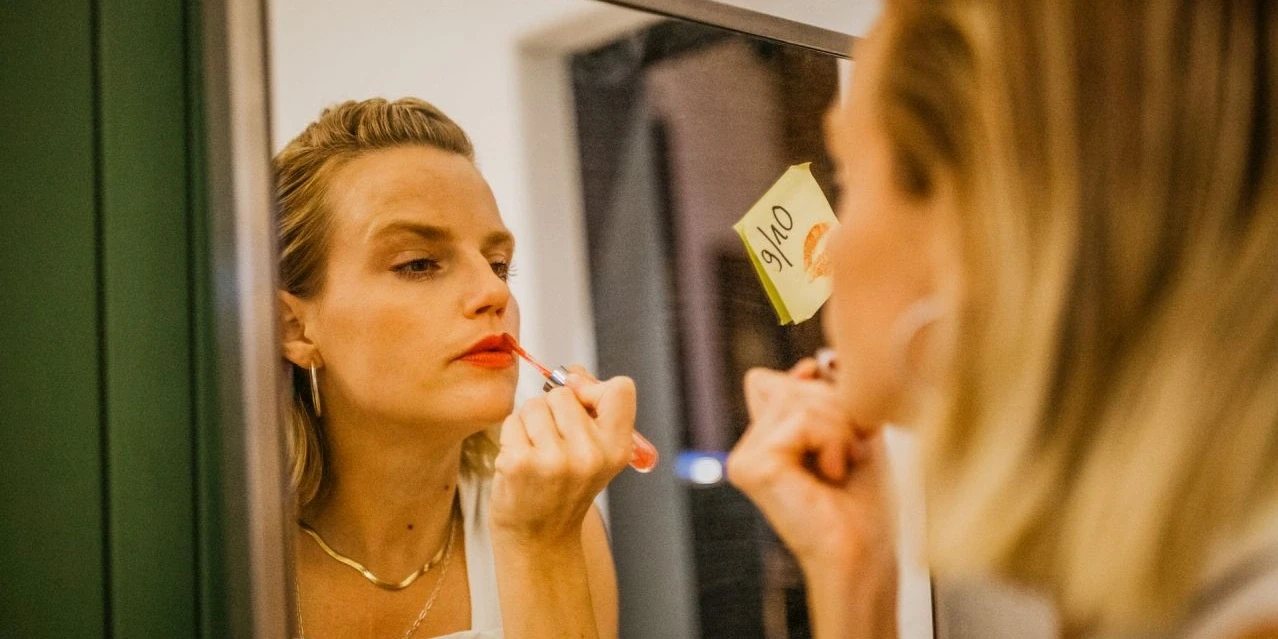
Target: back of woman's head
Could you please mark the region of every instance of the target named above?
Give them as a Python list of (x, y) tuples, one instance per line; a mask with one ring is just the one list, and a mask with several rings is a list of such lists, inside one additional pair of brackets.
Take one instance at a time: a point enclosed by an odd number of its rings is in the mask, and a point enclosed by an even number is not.
[[(278, 207), (277, 228), (280, 255), (279, 266), (280, 287), (303, 300), (321, 294), (334, 213), (328, 191), (334, 173), (352, 159), (371, 152), (405, 146), (425, 146), (473, 159), (474, 149), (465, 131), (435, 106), (413, 97), (392, 101), (376, 98), (362, 101), (348, 101), (323, 111), (318, 119), (284, 147), (273, 159)], [(287, 428), (291, 484), (298, 506), (304, 507), (325, 491), (325, 446), (322, 421), (312, 402), (308, 372), (291, 363), (286, 363), (292, 375), (294, 390)], [(463, 456), (468, 467), (488, 470), (496, 447), (486, 432), (467, 440)]]
[(1180, 611), (1228, 546), (1240, 549), (1273, 521), (1278, 503), (1278, 83), (1278, 9), (1266, 0), (889, 0), (878, 105), (894, 151), (899, 185), (917, 197), (930, 197), (942, 181), (951, 186), (959, 209), (950, 223), (960, 264), (944, 396), (925, 432), (933, 561), (942, 570), (995, 572), (1052, 589), (1070, 624), (1109, 629), (1154, 622)]

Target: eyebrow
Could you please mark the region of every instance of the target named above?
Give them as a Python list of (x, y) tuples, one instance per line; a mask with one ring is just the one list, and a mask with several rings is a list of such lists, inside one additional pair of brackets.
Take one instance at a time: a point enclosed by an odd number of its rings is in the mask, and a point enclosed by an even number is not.
[[(376, 239), (399, 233), (412, 233), (428, 241), (445, 242), (455, 239), (454, 233), (446, 227), (402, 221), (395, 221), (382, 226), (369, 234), (370, 239)], [(491, 232), (485, 236), (481, 244), (484, 249), (507, 245), (514, 246), (514, 236), (505, 230)]]
[(407, 222), (398, 221), (384, 224), (368, 234), (369, 239), (378, 239), (386, 236), (404, 233), (414, 234), (428, 240), (437, 241), (444, 241), (452, 239), (452, 234), (450, 230), (444, 227)]

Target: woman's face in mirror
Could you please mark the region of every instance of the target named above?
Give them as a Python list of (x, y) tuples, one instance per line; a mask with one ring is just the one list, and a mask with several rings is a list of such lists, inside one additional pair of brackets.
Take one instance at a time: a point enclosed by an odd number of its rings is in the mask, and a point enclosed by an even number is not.
[(858, 45), (855, 72), (846, 105), (832, 109), (827, 120), (827, 142), (843, 188), (837, 211), (842, 224), (829, 239), (834, 293), (824, 309), (823, 324), (827, 339), (839, 356), (838, 386), (852, 417), (860, 423), (875, 424), (908, 418), (907, 383), (916, 364), (917, 346), (901, 334), (901, 321), (913, 304), (934, 293), (936, 268), (934, 233), (936, 214), (932, 200), (910, 196), (902, 190), (894, 175), (892, 150), (882, 120), (878, 90), (884, 62), (883, 48), (886, 29), (881, 25)]
[(350, 160), (333, 173), (325, 204), (333, 217), (322, 291), (307, 303), (305, 324), (323, 362), (323, 392), (326, 412), (348, 414), (371, 422), (455, 424), (464, 431), (499, 422), (512, 411), (517, 369), (513, 357), (494, 354), (464, 357), (482, 339), (507, 332), (518, 337), (519, 313), (507, 283), (515, 240), (504, 225), (489, 186), (470, 159), (421, 145), (372, 151)]

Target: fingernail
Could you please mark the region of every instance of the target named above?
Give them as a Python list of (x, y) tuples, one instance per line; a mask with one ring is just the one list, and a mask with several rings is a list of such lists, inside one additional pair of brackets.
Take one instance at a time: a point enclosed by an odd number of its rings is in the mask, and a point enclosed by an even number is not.
[(571, 387), (577, 387), (585, 384), (587, 381), (585, 377), (577, 373), (570, 373), (565, 378), (566, 384)]

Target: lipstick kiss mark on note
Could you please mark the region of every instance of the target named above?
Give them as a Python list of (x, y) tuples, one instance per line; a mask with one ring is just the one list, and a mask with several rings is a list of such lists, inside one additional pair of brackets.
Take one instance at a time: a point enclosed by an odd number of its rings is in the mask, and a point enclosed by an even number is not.
[(811, 173), (810, 163), (791, 166), (733, 227), (741, 239), (768, 298), (776, 311), (780, 325), (795, 324), (811, 319), (828, 298), (831, 290), (830, 266), (826, 249), (830, 236), (839, 223), (821, 187)]
[(824, 239), (830, 229), (830, 223), (820, 223), (813, 226), (805, 237), (803, 250), (804, 268), (805, 272), (808, 276), (809, 282), (830, 275), (830, 266)]

